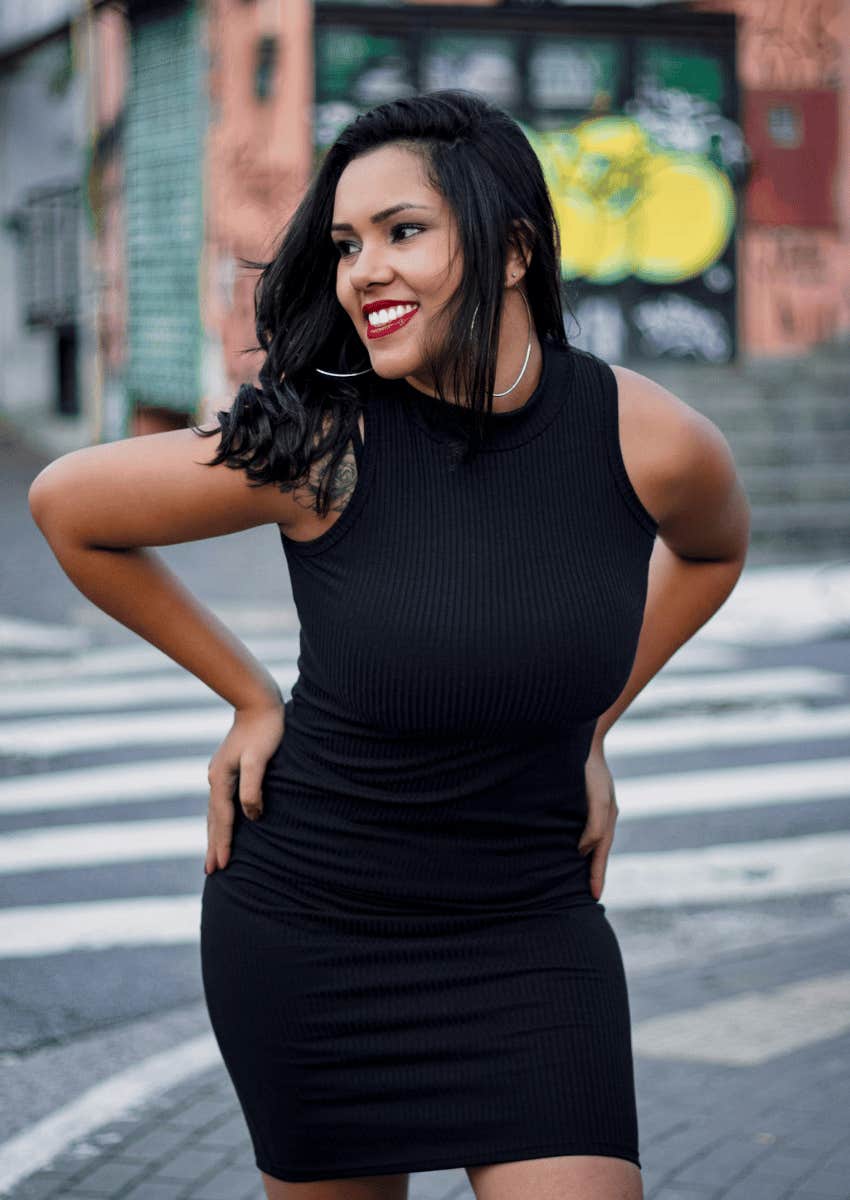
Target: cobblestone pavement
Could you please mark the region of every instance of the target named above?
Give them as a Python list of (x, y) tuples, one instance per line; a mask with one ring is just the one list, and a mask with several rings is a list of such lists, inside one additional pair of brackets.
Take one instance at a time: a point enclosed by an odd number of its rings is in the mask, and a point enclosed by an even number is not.
[[(635, 1057), (645, 1200), (850, 1200), (850, 1141), (846, 1117), (850, 1109), (850, 1036), (842, 1036), (753, 1067), (728, 1067)], [(124, 1200), (263, 1200), (264, 1195), (243, 1118), (224, 1067), (218, 1065), (163, 1095), (132, 1117), (115, 1120), (83, 1140), (7, 1193), (16, 1200), (77, 1200), (109, 1197)], [(474, 1200), (464, 1169), (459, 1168), (411, 1174), (409, 1200)]]

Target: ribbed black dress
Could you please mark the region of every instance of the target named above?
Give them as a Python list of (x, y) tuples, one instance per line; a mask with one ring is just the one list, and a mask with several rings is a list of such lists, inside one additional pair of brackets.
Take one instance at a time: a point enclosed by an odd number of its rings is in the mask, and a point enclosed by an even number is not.
[(453, 458), (451, 424), (472, 415), (401, 382), (373, 378), (365, 404), (365, 441), (355, 440), (358, 482), (345, 510), (322, 535), (306, 543), (281, 535), (301, 626), (299, 676), (286, 703), (285, 734), (264, 775), (264, 813), (252, 823), (237, 804), (230, 863), (204, 880), (201, 924), (202, 980), (211, 1024), (247, 1122), (258, 1167), (283, 1181), (304, 1181), (437, 1169), (570, 1154), (617, 1156), (640, 1166), (627, 986), (615, 931), (589, 889), (589, 861), (576, 850), (587, 816), (584, 767), (596, 719), (618, 697), (631, 671), (642, 620), (656, 523), (633, 491), (619, 449), (616, 376), (597, 356), (545, 340), (540, 383), (523, 408), (488, 418), (487, 442), (471, 464)]

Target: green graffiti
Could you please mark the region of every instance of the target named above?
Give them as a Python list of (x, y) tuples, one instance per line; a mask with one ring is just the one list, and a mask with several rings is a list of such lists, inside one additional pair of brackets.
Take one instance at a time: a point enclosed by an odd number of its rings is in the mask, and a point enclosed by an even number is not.
[(631, 117), (614, 115), (585, 119), (570, 128), (540, 132), (520, 122), (541, 162), (553, 202), (561, 238), (561, 268), (564, 279), (584, 278), (598, 284), (615, 284), (632, 275), (652, 283), (669, 284), (698, 276), (722, 255), (733, 232), (736, 218), (735, 196), (729, 180), (710, 157), (661, 146)]

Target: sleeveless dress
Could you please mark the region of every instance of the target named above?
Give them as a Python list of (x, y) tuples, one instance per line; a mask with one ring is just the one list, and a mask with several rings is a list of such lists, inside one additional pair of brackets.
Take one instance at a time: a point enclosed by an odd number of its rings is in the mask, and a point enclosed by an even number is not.
[(285, 733), (263, 776), (263, 816), (250, 822), (237, 801), (230, 862), (204, 879), (200, 930), (203, 987), (210, 1021), (251, 1136), (257, 1167), (283, 1181), (308, 1181), (439, 1169), (560, 1155), (608, 1155), (640, 1165), (628, 994), (619, 946), (602, 904), (589, 892), (589, 860), (576, 849), (588, 815), (583, 772), (596, 720), (621, 693), (632, 668), (644, 610), (650, 556), (657, 526), (632, 487), (619, 450), (616, 376), (603, 359), (546, 338), (540, 382), (524, 407), (487, 418), (487, 439), (472, 463), (457, 462), (453, 429), (474, 415), (398, 380), (373, 379), (364, 406), (365, 439), (355, 432), (356, 488), (333, 525), (306, 543), (281, 535), (300, 623), (299, 674), (285, 706)]

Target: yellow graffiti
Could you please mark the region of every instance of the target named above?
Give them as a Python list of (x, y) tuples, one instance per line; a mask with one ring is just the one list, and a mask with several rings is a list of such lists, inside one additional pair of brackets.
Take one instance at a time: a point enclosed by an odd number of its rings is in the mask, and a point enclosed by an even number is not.
[(658, 146), (636, 121), (623, 115), (587, 119), (570, 129), (540, 131), (521, 125), (543, 166), (561, 236), (561, 268), (564, 279), (583, 277), (598, 284), (616, 283), (631, 275), (655, 283), (671, 283), (699, 275), (723, 253), (734, 230), (736, 211), (734, 192), (725, 174), (707, 158)]

